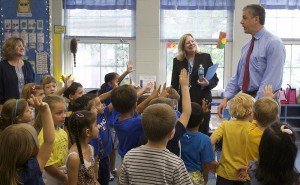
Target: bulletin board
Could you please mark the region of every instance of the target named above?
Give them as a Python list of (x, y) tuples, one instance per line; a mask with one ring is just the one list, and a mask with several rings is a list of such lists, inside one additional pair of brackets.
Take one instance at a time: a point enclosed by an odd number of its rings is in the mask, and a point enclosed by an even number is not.
[[(35, 72), (36, 76), (35, 82), (39, 84), (41, 77), (46, 74), (50, 74), (50, 56), (49, 17), (49, 0), (0, 0), (0, 26), (1, 30), (0, 35), (0, 43), (2, 48), (5, 40), (11, 37), (19, 37), (23, 39), (25, 43), (26, 52), (25, 55), (24, 60), (28, 60), (32, 65)], [(1, 50), (1, 57), (2, 55), (2, 49)]]

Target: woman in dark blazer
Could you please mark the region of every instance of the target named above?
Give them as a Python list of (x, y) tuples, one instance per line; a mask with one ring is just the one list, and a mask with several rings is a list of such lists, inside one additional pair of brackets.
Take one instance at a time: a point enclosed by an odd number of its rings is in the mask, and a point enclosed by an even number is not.
[(2, 110), (2, 106), (6, 100), (13, 98), (18, 99), (23, 88), (25, 84), (34, 82), (34, 78), (35, 76), (34, 71), (31, 65), (28, 61), (22, 59), (25, 53), (24, 42), (21, 38), (8, 38), (4, 44), (3, 49), (3, 58), (5, 59), (0, 62), (0, 111)]
[[(212, 79), (208, 80), (204, 79), (200, 82), (198, 79), (198, 70), (201, 63), (204, 69), (204, 76), (205, 76), (209, 67), (213, 65), (210, 55), (206, 53), (202, 53), (197, 50), (197, 44), (191, 34), (184, 34), (180, 39), (178, 46), (178, 55), (173, 60), (173, 65), (171, 85), (181, 96), (179, 81), (179, 75), (182, 68), (184, 68), (189, 72), (190, 80), (190, 96), (192, 102), (196, 102), (202, 105), (202, 100), (205, 98), (208, 102), (212, 101), (211, 89), (217, 86), (219, 80), (216, 74), (214, 75)], [(208, 134), (209, 129), (210, 113), (209, 113), (204, 116), (204, 121), (200, 127), (200, 131), (205, 134)], [(181, 100), (179, 100), (178, 107), (179, 111), (181, 111)]]

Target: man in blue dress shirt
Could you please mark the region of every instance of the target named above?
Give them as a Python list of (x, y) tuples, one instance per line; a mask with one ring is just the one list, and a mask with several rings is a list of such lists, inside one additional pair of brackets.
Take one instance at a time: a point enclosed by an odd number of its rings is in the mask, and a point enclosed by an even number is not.
[[(264, 28), (265, 16), (265, 11), (263, 7), (255, 4), (244, 6), (241, 23), (244, 29), (244, 32), (252, 35), (252, 39), (245, 44), (242, 48), (242, 53), (237, 68), (236, 74), (231, 79), (227, 85), (222, 97), (224, 97), (218, 108), (218, 111), (220, 118), (222, 113), (225, 109), (229, 100), (235, 96), (238, 92), (242, 91), (252, 96), (256, 99), (263, 97), (263, 88), (267, 85), (272, 85), (273, 91), (274, 92), (278, 91), (281, 87), (282, 84), (283, 70), (286, 54), (284, 45), (281, 39), (269, 32)], [(245, 75), (245, 69), (249, 71), (246, 84), (243, 84), (245, 80), (244, 73)], [(247, 68), (246, 60), (248, 54), (248, 66)], [(255, 41), (251, 43), (253, 39)], [(252, 43), (253, 49), (251, 46)]]

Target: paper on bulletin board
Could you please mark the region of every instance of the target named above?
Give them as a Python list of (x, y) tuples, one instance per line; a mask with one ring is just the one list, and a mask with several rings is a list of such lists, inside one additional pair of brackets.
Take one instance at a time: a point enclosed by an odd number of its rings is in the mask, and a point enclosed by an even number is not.
[(150, 81), (151, 83), (152, 81), (153, 85), (156, 80), (156, 76), (154, 75), (141, 75), (140, 74), (139, 79), (140, 84), (139, 84), (141, 88), (147, 87), (146, 86)]
[(47, 58), (48, 54), (45, 52), (37, 52), (36, 55), (36, 66), (37, 74), (47, 74), (48, 72)]

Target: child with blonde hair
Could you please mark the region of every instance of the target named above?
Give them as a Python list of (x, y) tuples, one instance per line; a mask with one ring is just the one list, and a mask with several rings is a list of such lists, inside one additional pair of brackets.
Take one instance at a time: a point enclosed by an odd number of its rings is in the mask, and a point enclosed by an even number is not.
[(55, 137), (54, 125), (52, 119), (51, 112), (47, 103), (42, 102), (38, 99), (33, 97), (35, 107), (40, 113), (43, 120), (43, 131), (44, 141), (39, 147), (36, 130), (29, 124), (16, 124), (8, 126), (0, 135), (0, 180), (1, 184), (10, 185), (22, 184), (25, 185), (30, 185), (34, 184), (39, 185), (43, 185), (42, 172), (47, 161), (51, 154)]
[(249, 125), (252, 120), (252, 114), (253, 110), (254, 98), (247, 94), (243, 93), (239, 93), (231, 100), (229, 108), (231, 117), (236, 118), (231, 120), (222, 122), (219, 126), (213, 133), (210, 138), (213, 146), (219, 141), (223, 139), (222, 149), (222, 153), (220, 161), (216, 171), (218, 175), (217, 178), (216, 185), (231, 184), (235, 183), (235, 184), (239, 185), (239, 184), (243, 185), (245, 182), (239, 180), (237, 175), (239, 167), (246, 165), (245, 153), (246, 149), (248, 130)]
[(2, 130), (8, 126), (13, 124), (22, 123), (30, 123), (32, 120), (33, 119), (31, 107), (30, 109), (29, 105), (25, 99), (9, 99), (4, 103), (1, 114), (0, 115), (0, 130)]
[(89, 141), (98, 137), (98, 133), (99, 131), (96, 122), (96, 114), (89, 111), (84, 110), (82, 111), (78, 111), (73, 113), (70, 118), (69, 127), (72, 135), (75, 140), (75, 142), (70, 149), (68, 156), (66, 160), (67, 169), (68, 173), (69, 185), (99, 185), (96, 172), (97, 170), (97, 162), (94, 158), (94, 149), (90, 144), (89, 146)]
[(278, 117), (278, 106), (277, 102), (273, 99), (268, 97), (263, 97), (255, 102), (254, 104), (253, 111), (253, 117), (254, 121), (250, 124), (249, 128), (248, 143), (247, 141), (246, 157), (247, 163), (252, 160), (258, 160), (258, 149), (261, 138), (264, 131), (271, 123), (275, 122)]
[(58, 95), (62, 95), (67, 88), (72, 84), (73, 80), (71, 79), (71, 75), (70, 75), (65, 78), (64, 79), (64, 86), (62, 88), (58, 89), (57, 84), (58, 83), (56, 78), (51, 75), (44, 75), (40, 81), (41, 86), (42, 85), (44, 92), (46, 96), (52, 94)]
[[(55, 139), (53, 149), (50, 157), (45, 166), (45, 169), (43, 174), (43, 178), (46, 185), (60, 185), (64, 184), (64, 185), (68, 184), (68, 179), (65, 170), (65, 163), (68, 152), (68, 136), (66, 132), (61, 128), (64, 124), (66, 116), (66, 105), (64, 100), (62, 97), (55, 95), (48, 95), (42, 100), (49, 105), (51, 111), (55, 129)], [(43, 129), (39, 132), (38, 139), (41, 146), (44, 143)], [(43, 122), (40, 118), (41, 122)]]

